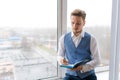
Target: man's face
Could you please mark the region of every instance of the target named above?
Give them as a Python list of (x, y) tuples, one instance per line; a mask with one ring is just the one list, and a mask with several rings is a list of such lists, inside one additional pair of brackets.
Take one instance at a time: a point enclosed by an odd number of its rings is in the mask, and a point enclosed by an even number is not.
[(82, 17), (76, 16), (71, 16), (71, 24), (73, 33), (76, 35), (80, 33), (81, 33), (82, 29), (85, 24), (85, 20), (82, 19)]

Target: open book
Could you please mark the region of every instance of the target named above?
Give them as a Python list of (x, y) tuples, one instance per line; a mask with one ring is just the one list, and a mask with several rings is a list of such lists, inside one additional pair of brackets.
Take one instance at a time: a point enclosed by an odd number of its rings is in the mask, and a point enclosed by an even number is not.
[(66, 64), (68, 65), (61, 64), (60, 67), (69, 68), (75, 68), (81, 65), (83, 65), (91, 60), (87, 59), (84, 59), (86, 60), (82, 60), (78, 62), (77, 62), (74, 64)]

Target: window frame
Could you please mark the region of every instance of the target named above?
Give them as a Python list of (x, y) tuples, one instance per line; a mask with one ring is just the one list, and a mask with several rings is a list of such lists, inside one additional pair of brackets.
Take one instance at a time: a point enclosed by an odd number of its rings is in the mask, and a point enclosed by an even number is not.
[(120, 45), (120, 36), (118, 36), (120, 33), (120, 26), (119, 28), (120, 24), (119, 21), (120, 23), (120, 9), (119, 11), (120, 7), (120, 1), (118, 0), (112, 0), (112, 12), (111, 27), (111, 47), (110, 62), (110, 70), (109, 74), (110, 72), (109, 76), (109, 80), (118, 80), (119, 76), (119, 59), (120, 53), (119, 49)]
[[(60, 36), (62, 36), (66, 31), (67, 33), (67, 0), (57, 0), (57, 8), (58, 6), (57, 11), (57, 50), (58, 48), (58, 44)], [(58, 73), (57, 74), (59, 79), (62, 79), (64, 75), (63, 73), (66, 71), (62, 69), (59, 67), (59, 63), (58, 65), (57, 63), (58, 67), (57, 66)]]

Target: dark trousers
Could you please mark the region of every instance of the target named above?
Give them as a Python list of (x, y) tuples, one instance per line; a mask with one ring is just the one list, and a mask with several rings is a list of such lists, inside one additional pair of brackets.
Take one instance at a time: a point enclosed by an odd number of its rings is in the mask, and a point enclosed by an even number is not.
[(97, 80), (97, 78), (95, 74), (92, 74), (82, 79), (81, 78), (77, 76), (73, 76), (68, 74), (67, 73), (63, 80)]

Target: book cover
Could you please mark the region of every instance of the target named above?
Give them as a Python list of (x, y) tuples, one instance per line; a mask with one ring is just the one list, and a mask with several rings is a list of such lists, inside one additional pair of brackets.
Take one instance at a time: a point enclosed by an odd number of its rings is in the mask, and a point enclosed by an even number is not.
[(66, 64), (68, 65), (61, 64), (60, 67), (69, 68), (75, 68), (81, 65), (83, 65), (91, 60), (87, 59), (84, 59), (86, 60), (82, 60), (78, 62), (77, 62), (74, 64)]

